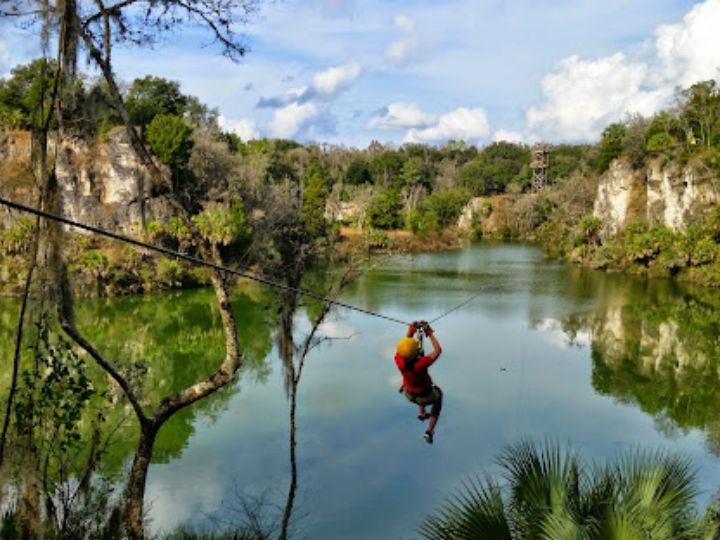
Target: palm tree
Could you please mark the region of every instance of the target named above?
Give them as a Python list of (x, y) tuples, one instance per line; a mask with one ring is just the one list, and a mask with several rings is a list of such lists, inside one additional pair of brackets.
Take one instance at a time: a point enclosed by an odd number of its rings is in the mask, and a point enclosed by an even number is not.
[(613, 464), (586, 466), (574, 450), (562, 451), (557, 444), (547, 443), (540, 449), (528, 440), (507, 447), (500, 455), (497, 462), (503, 472), (502, 482), (490, 478), (469, 480), (459, 493), (449, 499), (420, 525), (420, 533), (429, 540), (470, 539), (507, 540), (543, 539), (552, 540), (623, 540), (646, 539), (658, 540), (711, 539), (720, 538), (717, 513), (709, 509), (704, 521), (698, 515), (695, 503), (696, 494), (695, 475), (688, 460), (660, 452), (648, 453), (639, 451), (625, 455)]

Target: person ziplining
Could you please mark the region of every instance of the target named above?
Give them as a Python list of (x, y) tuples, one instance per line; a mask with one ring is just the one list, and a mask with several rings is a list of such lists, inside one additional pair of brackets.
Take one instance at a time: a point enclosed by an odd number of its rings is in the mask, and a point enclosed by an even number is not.
[[(398, 342), (395, 362), (403, 377), (403, 381), (400, 390), (409, 401), (418, 405), (419, 409), (418, 419), (422, 421), (429, 419), (428, 427), (423, 437), (427, 443), (432, 444), (434, 439), (434, 432), (442, 407), (442, 390), (434, 384), (428, 372), (429, 367), (435, 362), (442, 353), (442, 349), (429, 324), (425, 321), (414, 321), (408, 328), (406, 336)], [(433, 351), (425, 356), (422, 347), (422, 334), (429, 338), (433, 346)], [(432, 406), (429, 414), (425, 413), (428, 405)], [(414, 336), (417, 332), (419, 339)]]

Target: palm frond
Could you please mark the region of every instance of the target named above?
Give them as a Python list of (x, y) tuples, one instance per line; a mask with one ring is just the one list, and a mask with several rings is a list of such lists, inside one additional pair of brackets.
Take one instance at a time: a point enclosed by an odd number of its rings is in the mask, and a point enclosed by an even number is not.
[(467, 540), (480, 538), (492, 540), (511, 540), (512, 536), (500, 487), (489, 478), (483, 481), (472, 479), (463, 486), (461, 491), (448, 500), (436, 513), (428, 517), (419, 528), (420, 535), (429, 540)]

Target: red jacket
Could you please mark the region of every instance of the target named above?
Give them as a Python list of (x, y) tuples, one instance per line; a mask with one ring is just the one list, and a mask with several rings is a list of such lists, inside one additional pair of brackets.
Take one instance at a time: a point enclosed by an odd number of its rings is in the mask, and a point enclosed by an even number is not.
[(395, 358), (396, 365), (403, 375), (403, 385), (411, 394), (422, 394), (429, 390), (432, 384), (432, 381), (428, 373), (428, 367), (434, 363), (434, 359), (429, 355), (423, 356), (416, 360), (412, 368), (406, 368), (406, 360), (396, 353)]

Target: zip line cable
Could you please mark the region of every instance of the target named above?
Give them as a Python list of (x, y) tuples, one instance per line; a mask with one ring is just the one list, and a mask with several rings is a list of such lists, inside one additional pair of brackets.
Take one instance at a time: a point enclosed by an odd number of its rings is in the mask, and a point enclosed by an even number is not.
[(441, 319), (459, 309), (478, 297), (483, 293), (479, 292), (472, 296), (456, 306), (445, 312), (439, 316), (429, 321), (429, 325)]
[[(102, 236), (148, 250), (157, 252), (169, 257), (187, 261), (194, 264), (212, 268), (218, 271), (249, 279), (273, 287), (293, 292), (341, 307), (404, 325), (411, 324), (399, 319), (319, 295), (303, 288), (289, 286), (252, 274), (240, 271), (166, 248), (138, 240), (103, 229), (74, 221), (68, 218), (54, 214), (0, 197), (0, 203), (12, 209), (32, 214), (45, 219), (58, 222)], [(479, 293), (430, 321), (432, 323), (448, 315), (476, 298)]]

